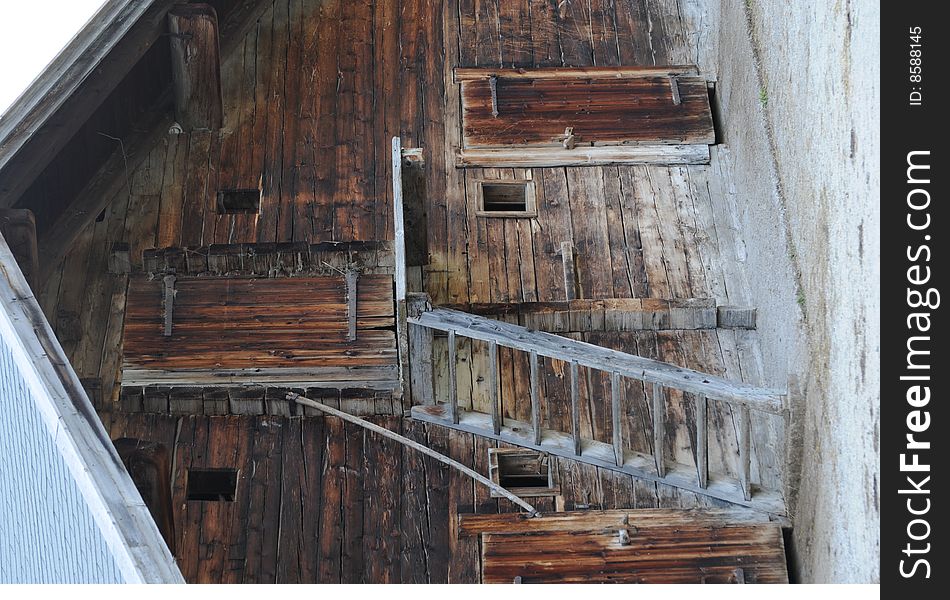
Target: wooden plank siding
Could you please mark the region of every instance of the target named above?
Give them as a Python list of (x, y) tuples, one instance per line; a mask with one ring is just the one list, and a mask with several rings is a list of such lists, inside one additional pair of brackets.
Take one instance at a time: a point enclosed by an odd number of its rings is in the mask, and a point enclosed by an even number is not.
[[(520, 517), (502, 515), (519, 512), (510, 502), (490, 498), (489, 491), (437, 462), (410, 449), (332, 417), (231, 416), (115, 414), (109, 435), (162, 443), (173, 452), (173, 495), (177, 556), (188, 583), (479, 583), (481, 569), (475, 532), (497, 530), (493, 514), (505, 530), (536, 529), (568, 520), (568, 513), (554, 513), (554, 500), (537, 498), (535, 504), (546, 517), (522, 524)], [(614, 509), (656, 508), (660, 502), (654, 486), (633, 488), (631, 478), (587, 465), (578, 465), (551, 457), (550, 464), (566, 510), (590, 511), (591, 518), (605, 527), (618, 520)], [(474, 469), (487, 473), (488, 444), (468, 434), (396, 417), (374, 416), (370, 421), (426, 444)], [(187, 501), (187, 470), (226, 467), (239, 470), (234, 502)], [(631, 514), (630, 525), (642, 528), (650, 523), (714, 525), (762, 523), (762, 514), (731, 510), (727, 513), (648, 514), (644, 521)], [(679, 508), (700, 507), (685, 499)]]
[(368, 367), (396, 367), (392, 276), (369, 275), (360, 278), (356, 302), (356, 337), (349, 339), (347, 287), (343, 277), (249, 278), (179, 278), (173, 284), (170, 336), (165, 334), (169, 304), (162, 281), (136, 277), (130, 282), (123, 336), (123, 386), (147, 385), (153, 379), (169, 385), (208, 386), (200, 374), (228, 373), (227, 384), (241, 384), (240, 372), (246, 371), (246, 383), (262, 383), (259, 373), (282, 374), (287, 380), (304, 387), (319, 385), (321, 369), (331, 368), (344, 369), (353, 376), (334, 379), (338, 387), (358, 387), (361, 368), (378, 375), (377, 371)]
[[(564, 1), (380, 0), (369, 2), (273, 0), (234, 50), (221, 55), (223, 127), (220, 131), (165, 135), (114, 196), (101, 221), (87, 226), (37, 294), (80, 378), (101, 385), (101, 417), (120, 419), (123, 411), (175, 412), (170, 387), (120, 390), (122, 357), (120, 352), (129, 276), (107, 273), (107, 258), (114, 242), (129, 243), (134, 276), (143, 272), (145, 250), (163, 248), (158, 273), (175, 261), (180, 275), (314, 276), (323, 260), (309, 254), (309, 266), (298, 270), (294, 261), (259, 262), (247, 252), (247, 244), (274, 244), (272, 256), (305, 255), (284, 245), (389, 243), (393, 240), (391, 138), (399, 135), (405, 148), (422, 148), (426, 252), (421, 267), (414, 266), (410, 291), (426, 291), (435, 303), (472, 307), (505, 304), (568, 302), (563, 247), (571, 249), (571, 294), (585, 306), (494, 315), (500, 319), (561, 332), (580, 340), (760, 386), (756, 332), (674, 327), (672, 305), (707, 298), (719, 305), (748, 306), (740, 249), (727, 215), (728, 182), (715, 165), (500, 168), (456, 169), (455, 155), (461, 142), (461, 101), (455, 68), (599, 67), (697, 64), (706, 78), (698, 47), (716, 36), (693, 37), (694, 25), (677, 0)], [(563, 470), (566, 506), (704, 506), (715, 501), (583, 465)], [(533, 220), (477, 217), (477, 180), (532, 180), (539, 212)], [(487, 344), (458, 339), (456, 385), (460, 408), (490, 412)], [(781, 489), (784, 421), (772, 415), (753, 419), (751, 480), (754, 484)], [(543, 358), (538, 363), (539, 405), (544, 428), (568, 431), (570, 426), (570, 365)], [(498, 387), (503, 418), (531, 421), (528, 355), (501, 350), (498, 355)], [(649, 454), (654, 438), (650, 389), (624, 379), (620, 425), (625, 446)], [(728, 405), (708, 402), (709, 471), (739, 473), (737, 420)], [(203, 412), (274, 412), (271, 423), (298, 414), (259, 386), (227, 389), (225, 396), (190, 395)], [(608, 444), (612, 439), (610, 386), (580, 369), (580, 420), (583, 433)], [(402, 486), (389, 496), (364, 500), (364, 546), (389, 557), (365, 578), (400, 580), (403, 547), (426, 548), (422, 540), (365, 540), (371, 506), (404, 506)], [(339, 548), (325, 538), (337, 535), (335, 525), (320, 518), (339, 507), (308, 503), (310, 540), (321, 530), (329, 547), (325, 560), (299, 559), (310, 579), (340, 580)], [(674, 397), (669, 406), (666, 456), (671, 462), (691, 464), (692, 398)], [(312, 389), (305, 394), (361, 414), (402, 414), (402, 406), (386, 394)], [(308, 432), (305, 427), (298, 434), (324, 453), (308, 455), (308, 485), (321, 492), (325, 465), (331, 476), (346, 467), (346, 453), (330, 455), (323, 430)], [(218, 214), (214, 208), (218, 189), (262, 189), (260, 214)], [(449, 475), (447, 494), (464, 507), (497, 511), (500, 503), (467, 482)], [(448, 445), (486, 472), (485, 448), (496, 442), (449, 432)], [(447, 339), (436, 335), (433, 343), (435, 400), (448, 398)], [(450, 540), (449, 545), (473, 559), (448, 563), (449, 580), (472, 580), (478, 564), (473, 547)], [(39, 180), (31, 194), (58, 211), (63, 183), (53, 176)], [(613, 330), (605, 324), (612, 303), (640, 302)], [(94, 131), (113, 131), (95, 122), (82, 140), (118, 146)], [(240, 558), (227, 559), (224, 578), (244, 579)], [(394, 455), (364, 442), (364, 456)], [(154, 53), (168, 79), (172, 78), (165, 54)], [(397, 508), (394, 529), (405, 518)], [(282, 443), (299, 435), (285, 431)]]

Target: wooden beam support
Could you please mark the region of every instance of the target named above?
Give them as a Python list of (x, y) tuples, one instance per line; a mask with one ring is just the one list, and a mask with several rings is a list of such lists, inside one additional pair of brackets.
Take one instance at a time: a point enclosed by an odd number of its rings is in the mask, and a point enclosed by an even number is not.
[(534, 80), (575, 78), (580, 79), (626, 79), (644, 77), (657, 77), (681, 75), (698, 75), (697, 67), (690, 65), (676, 66), (599, 67), (557, 67), (525, 69), (521, 68), (487, 68), (479, 67), (473, 68), (457, 67), (454, 72), (454, 78), (456, 82), (483, 80), (492, 77), (507, 79), (530, 79)]
[(10, 209), (0, 208), (0, 234), (6, 241), (20, 269), (30, 286), (36, 287), (39, 268), (39, 256), (38, 251), (35, 218), (32, 212), (28, 209)]
[(541, 444), (542, 425), (541, 421), (539, 391), (538, 364), (538, 356), (537, 352), (531, 351), (529, 355), (529, 378), (532, 424), (534, 442), (537, 446)]
[(657, 472), (660, 477), (664, 477), (666, 472), (664, 455), (665, 437), (666, 406), (662, 387), (659, 383), (654, 383), (652, 387), (653, 417), (653, 446)]
[(503, 422), (503, 418), (500, 405), (500, 397), (498, 391), (497, 360), (497, 343), (494, 341), (490, 341), (488, 346), (489, 360), (489, 396), (491, 407), (492, 426), (495, 436), (500, 433)]
[(177, 6), (170, 11), (168, 17), (176, 119), (185, 131), (206, 130), (219, 130), (223, 124), (223, 114), (218, 22), (215, 10), (208, 4), (189, 4)]
[(457, 388), (456, 341), (454, 331), (449, 331), (447, 340), (448, 348), (448, 377), (449, 399), (453, 421), (456, 425), (459, 421), (458, 397)]
[(579, 386), (579, 366), (576, 361), (572, 361), (570, 366), (571, 384), (571, 415), (573, 446), (575, 455), (580, 456), (582, 452), (582, 441), (580, 427), (580, 409)]
[(744, 496), (747, 500), (751, 498), (751, 418), (750, 411), (745, 405), (738, 408), (739, 466), (739, 477), (740, 483)]
[(600, 166), (634, 164), (656, 164), (665, 165), (708, 164), (710, 160), (709, 146), (705, 144), (644, 144), (633, 146), (609, 145), (598, 146), (549, 147), (464, 148), (456, 155), (456, 168), (476, 167), (495, 168), (533, 168), (575, 166)]
[(624, 455), (621, 416), (621, 377), (619, 373), (615, 371), (611, 373), (611, 404), (612, 426), (612, 435), (615, 458), (618, 466), (622, 466), (624, 462)]
[(697, 395), (696, 402), (696, 461), (698, 481), (700, 487), (704, 489), (708, 486), (708, 425), (707, 416), (708, 402), (706, 397)]

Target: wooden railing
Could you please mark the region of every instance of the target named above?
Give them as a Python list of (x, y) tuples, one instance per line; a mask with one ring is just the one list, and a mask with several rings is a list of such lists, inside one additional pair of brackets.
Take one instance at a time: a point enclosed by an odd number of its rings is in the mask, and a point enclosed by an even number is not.
[[(413, 407), (412, 418), (433, 422), (511, 443), (578, 460), (776, 514), (786, 513), (781, 491), (754, 488), (751, 482), (751, 411), (784, 414), (786, 392), (762, 388), (595, 345), (459, 311), (429, 307), (425, 299), (410, 296), (408, 324), (417, 330), (409, 334), (411, 363), (421, 365), (413, 379), (413, 397), (424, 404)], [(457, 339), (461, 337), (487, 343), (490, 414), (460, 409), (457, 386)], [(738, 478), (708, 472), (708, 401), (717, 400), (732, 406), (737, 416), (739, 459)], [(604, 372), (609, 376), (612, 441), (607, 443), (581, 437), (579, 368), (583, 367)], [(528, 354), (531, 423), (504, 419), (498, 389), (498, 346)], [(570, 375), (571, 432), (561, 432), (543, 428), (539, 379), (539, 356), (568, 363)], [(680, 390), (696, 397), (694, 466), (667, 461), (662, 450), (667, 429), (667, 390)], [(621, 424), (623, 379), (637, 379), (651, 392), (654, 453), (652, 457), (627, 448)], [(442, 405), (435, 402), (432, 387), (432, 340), (434, 331), (446, 332), (448, 339), (448, 396)]]

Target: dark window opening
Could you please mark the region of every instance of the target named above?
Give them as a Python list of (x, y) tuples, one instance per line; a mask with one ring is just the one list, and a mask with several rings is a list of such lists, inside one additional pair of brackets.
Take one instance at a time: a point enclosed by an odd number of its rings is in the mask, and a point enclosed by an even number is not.
[(533, 182), (529, 181), (481, 181), (479, 185), (479, 215), (483, 216), (518, 217), (527, 217), (536, 216), (536, 209)]
[(218, 192), (217, 201), (217, 212), (221, 214), (235, 214), (256, 213), (260, 213), (261, 191), (256, 189), (248, 189), (246, 190), (224, 190)]
[(536, 451), (516, 449), (499, 449), (491, 448), (489, 452), (489, 470), (493, 481), (515, 494), (528, 497), (553, 496), (560, 494), (559, 488), (554, 484), (549, 455)]
[(237, 482), (237, 470), (231, 469), (189, 469), (187, 483), (187, 500), (192, 501), (234, 501)]

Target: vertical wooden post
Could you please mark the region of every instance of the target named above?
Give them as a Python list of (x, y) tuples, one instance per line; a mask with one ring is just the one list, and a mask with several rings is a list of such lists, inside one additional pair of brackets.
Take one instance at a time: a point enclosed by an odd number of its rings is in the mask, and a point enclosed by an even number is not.
[(747, 406), (743, 405), (738, 407), (739, 459), (740, 463), (739, 468), (740, 485), (742, 489), (743, 495), (746, 501), (751, 501), (751, 424), (750, 411)]
[(494, 341), (489, 341), (489, 382), (492, 423), (494, 435), (499, 435), (501, 430), (502, 422), (502, 417), (500, 407), (500, 400), (498, 392), (497, 363), (497, 343)]
[(392, 137), (392, 176), (393, 194), (394, 240), (396, 323), (396, 328), (399, 378), (402, 385), (403, 398), (411, 398), (410, 389), (410, 353), (407, 314), (408, 309), (406, 301), (407, 292), (404, 215), (403, 203), (401, 149), (401, 141), (399, 137)]
[(410, 364), (411, 396), (413, 405), (435, 405), (434, 392), (433, 361), (433, 348), (434, 334), (432, 329), (419, 325), (410, 325), (409, 330), (410, 345), (412, 349), (412, 359)]
[(535, 445), (540, 445), (542, 437), (542, 427), (540, 409), (538, 383), (538, 356), (536, 351), (530, 351), (529, 360), (530, 369), (529, 376), (531, 411), (533, 432)]
[(619, 467), (624, 464), (624, 456), (621, 417), (621, 389), (620, 391), (621, 380), (619, 372), (615, 371), (611, 375), (611, 405), (612, 415), (613, 445), (616, 463)]
[(448, 385), (449, 401), (451, 405), (451, 411), (453, 423), (458, 425), (459, 421), (459, 416), (457, 386), (456, 365), (456, 334), (454, 330), (449, 330), (448, 335)]
[(407, 290), (405, 242), (404, 205), (402, 185), (402, 154), (401, 141), (399, 137), (393, 137), (392, 142), (392, 162), (394, 209), (394, 243), (395, 265), (395, 292), (397, 301), (405, 301)]
[(579, 366), (576, 361), (572, 361), (570, 370), (571, 378), (572, 430), (575, 454), (580, 456), (582, 452), (581, 434), (580, 427), (580, 412), (579, 389)]
[(696, 462), (699, 486), (704, 489), (708, 486), (708, 437), (707, 414), (708, 401), (705, 396), (701, 395), (697, 397), (696, 414)]
[(654, 453), (658, 476), (665, 478), (664, 448), (666, 407), (661, 384), (654, 383), (652, 388), (653, 414), (653, 431)]

